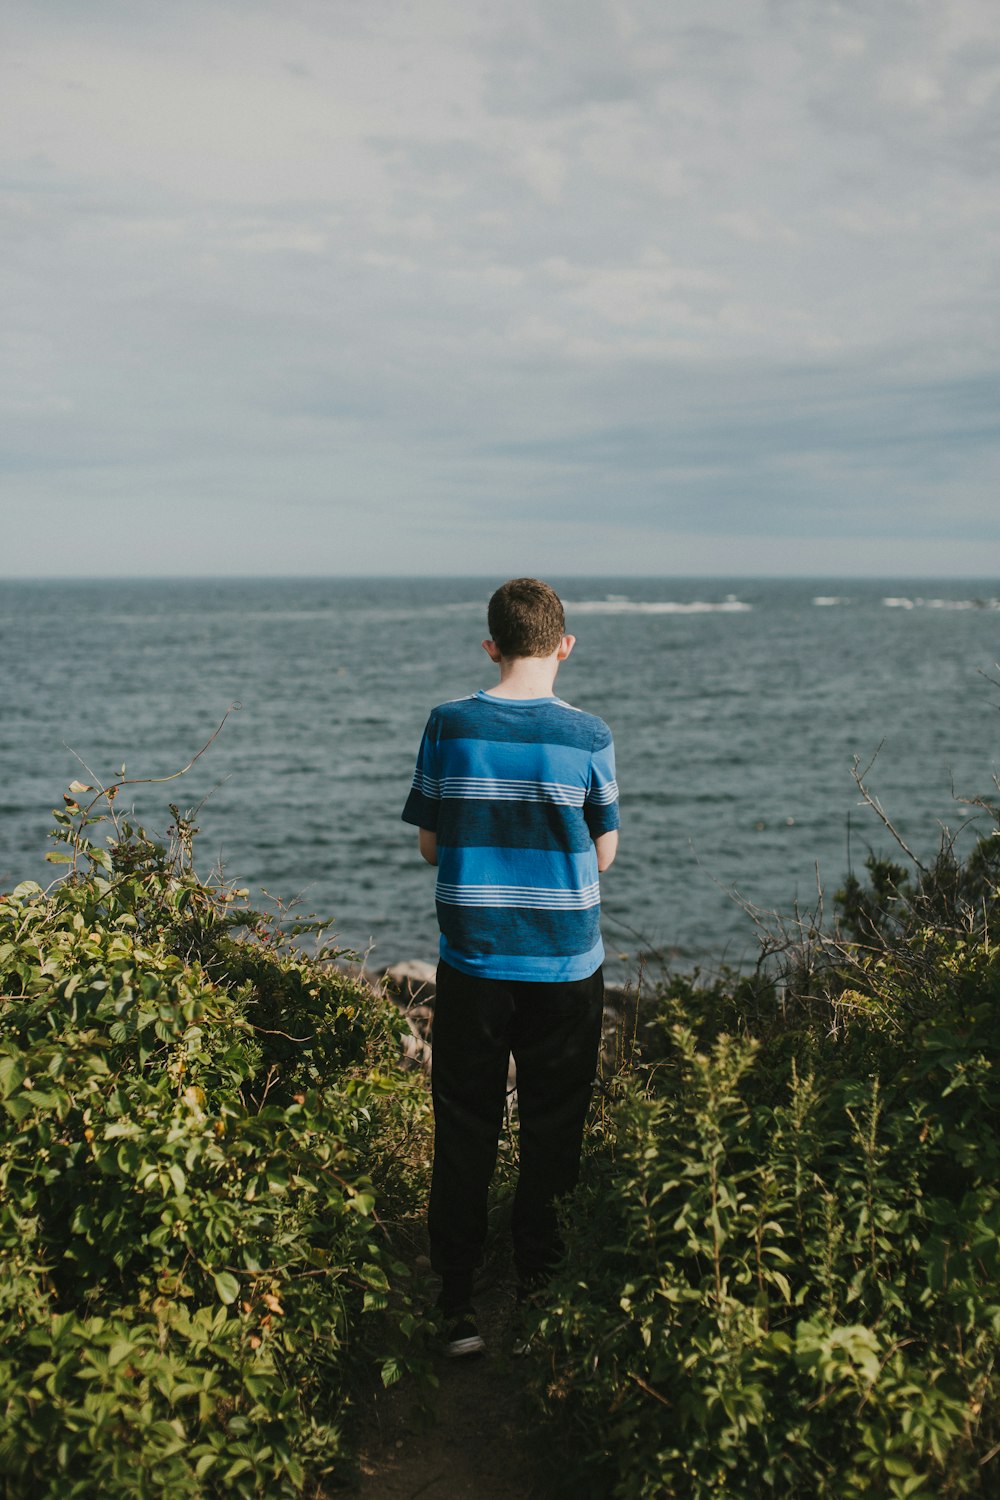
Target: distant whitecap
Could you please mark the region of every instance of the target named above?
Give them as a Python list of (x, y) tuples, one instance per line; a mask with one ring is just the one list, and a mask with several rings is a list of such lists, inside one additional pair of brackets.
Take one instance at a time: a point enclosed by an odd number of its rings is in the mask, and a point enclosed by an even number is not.
[(996, 598), (982, 599), (924, 598), (919, 596), (914, 598), (900, 597), (884, 597), (882, 603), (887, 607), (905, 609), (930, 609), (942, 611), (965, 611), (988, 608), (993, 609), (1000, 607), (1000, 602)]
[(739, 613), (751, 611), (752, 605), (730, 596), (720, 602), (696, 601), (689, 602), (671, 601), (639, 601), (609, 598), (599, 600), (565, 601), (566, 609), (574, 614), (684, 614), (707, 613)]

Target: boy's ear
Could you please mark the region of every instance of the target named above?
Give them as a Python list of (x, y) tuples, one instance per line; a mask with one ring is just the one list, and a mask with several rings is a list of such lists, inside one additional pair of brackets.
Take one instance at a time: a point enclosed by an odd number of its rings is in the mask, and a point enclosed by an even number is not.
[(495, 664), (499, 665), (501, 661), (501, 652), (495, 641), (488, 639), (482, 642), (482, 646), (486, 651), (490, 658)]
[(557, 661), (562, 662), (569, 656), (576, 643), (576, 637), (568, 634), (563, 636), (562, 640), (557, 650)]

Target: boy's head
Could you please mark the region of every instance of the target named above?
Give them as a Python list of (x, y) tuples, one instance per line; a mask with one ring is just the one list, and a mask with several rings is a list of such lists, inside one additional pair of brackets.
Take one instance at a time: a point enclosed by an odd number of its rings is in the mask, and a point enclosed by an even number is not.
[(497, 589), (489, 601), (488, 622), (492, 639), (503, 658), (548, 657), (560, 647), (565, 635), (565, 622), (563, 606), (557, 594), (548, 584), (533, 578), (511, 579)]

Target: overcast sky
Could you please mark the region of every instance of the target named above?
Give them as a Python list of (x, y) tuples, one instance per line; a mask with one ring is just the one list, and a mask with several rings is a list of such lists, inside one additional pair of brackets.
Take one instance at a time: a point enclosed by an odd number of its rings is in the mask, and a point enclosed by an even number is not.
[(998, 267), (1000, 263), (1000, 7), (988, 0), (182, 0), (6, 0), (2, 25), (2, 213), (2, 575), (213, 573), (983, 573), (1000, 572)]

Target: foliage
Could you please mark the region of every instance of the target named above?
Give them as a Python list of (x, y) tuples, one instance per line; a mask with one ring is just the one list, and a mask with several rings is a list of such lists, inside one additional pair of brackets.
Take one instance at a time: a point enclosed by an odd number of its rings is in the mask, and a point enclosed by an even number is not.
[(850, 874), (835, 897), (837, 935), (860, 944), (886, 945), (930, 926), (983, 934), (997, 909), (1000, 886), (1000, 840), (997, 828), (977, 838), (967, 858), (959, 857), (954, 837), (946, 832), (932, 863), (912, 866), (870, 852), (865, 861), (866, 881)]
[(281, 923), (247, 907), (245, 893), (195, 876), (192, 854), (193, 824), (177, 812), (166, 844), (114, 817), (106, 848), (94, 839), (123, 779), (85, 805), (77, 798), (95, 790), (76, 782), (56, 823), (69, 873), (46, 893), (28, 881), (0, 899), (0, 1405), (0, 1468), (12, 1496), (298, 1495), (351, 1468), (344, 1428), (358, 1370), (378, 1360), (386, 1380), (427, 1367), (419, 1320), (385, 1222), (400, 1210), (391, 1195), (405, 1157), (419, 1179), (426, 1150), (426, 1091), (397, 1064), (397, 1023), (388, 1001), (292, 944)]
[(869, 887), (845, 888), (838, 929), (808, 964), (747, 978), (729, 976), (704, 988), (681, 979), (660, 986), (651, 1015), (638, 1029), (645, 1061), (615, 1079), (597, 1121), (580, 1191), (566, 1207), (566, 1268), (534, 1318), (532, 1400), (546, 1419), (543, 1460), (552, 1492), (650, 1500), (654, 1497), (900, 1497), (991, 1495), (1000, 1487), (1000, 1413), (994, 1372), (1000, 1333), (1000, 1088), (997, 1071), (1000, 953), (990, 933), (997, 900), (996, 841), (978, 843), (967, 867), (958, 867), (952, 848), (937, 866), (907, 879), (903, 868), (872, 867)]

